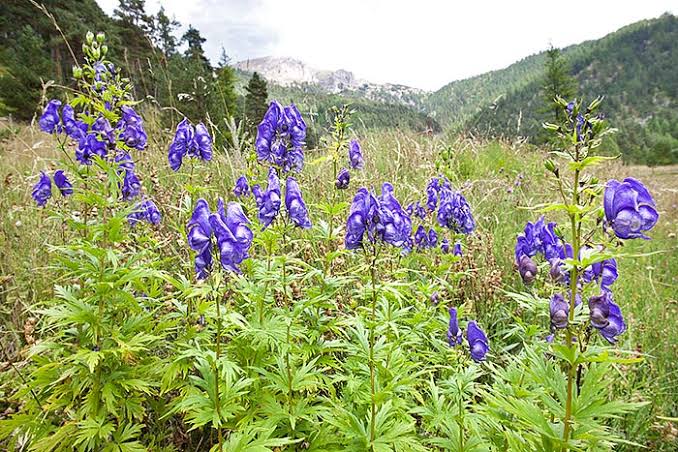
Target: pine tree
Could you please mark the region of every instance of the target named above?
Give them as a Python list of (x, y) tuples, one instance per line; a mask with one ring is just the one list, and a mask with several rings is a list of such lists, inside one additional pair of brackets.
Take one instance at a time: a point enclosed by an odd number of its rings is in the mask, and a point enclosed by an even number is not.
[(138, 27), (144, 31), (149, 31), (152, 27), (152, 18), (145, 13), (145, 0), (119, 0), (119, 6), (114, 11), (114, 16), (118, 17), (124, 25), (132, 25)]
[(173, 55), (176, 51), (177, 43), (176, 37), (173, 35), (174, 31), (180, 26), (180, 22), (174, 19), (170, 19), (166, 14), (163, 6), (161, 6), (154, 19), (153, 34), (152, 34), (154, 44), (161, 49), (166, 57)]
[(209, 61), (206, 56), (203, 48), (203, 44), (207, 40), (200, 34), (199, 30), (190, 25), (188, 29), (182, 37), (182, 42), (186, 43), (188, 47), (185, 52), (185, 56), (192, 60), (199, 62), (204, 66), (206, 70), (211, 71), (211, 66)]
[(569, 64), (562, 55), (560, 50), (551, 45), (547, 51), (545, 67), (545, 78), (542, 87), (542, 92), (545, 106), (542, 112), (550, 114), (549, 121), (560, 122), (561, 109), (555, 102), (555, 98), (559, 96), (565, 99), (570, 99), (576, 95), (576, 81), (570, 74)]
[(247, 93), (245, 99), (245, 117), (252, 129), (254, 131), (254, 126), (260, 122), (266, 112), (268, 107), (267, 103), (268, 95), (266, 80), (260, 76), (257, 72), (254, 72), (245, 89)]

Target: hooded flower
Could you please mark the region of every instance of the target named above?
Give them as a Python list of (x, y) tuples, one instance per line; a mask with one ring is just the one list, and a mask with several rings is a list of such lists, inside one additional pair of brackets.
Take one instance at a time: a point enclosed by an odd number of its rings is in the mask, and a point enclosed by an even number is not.
[(123, 200), (130, 200), (137, 196), (141, 193), (141, 183), (139, 179), (133, 170), (124, 170), (124, 174), (122, 182), (120, 186), (121, 194)]
[(453, 255), (460, 257), (462, 257), (463, 256), (461, 243), (457, 242), (456, 242), (453, 249)]
[(444, 238), (441, 242), (441, 250), (443, 254), (449, 254), (450, 252), (450, 247), (449, 240), (446, 238)]
[(412, 229), (411, 219), (403, 209), (393, 194), (393, 186), (389, 183), (382, 184), (382, 193), (379, 199), (379, 210), (378, 208), (379, 221), (377, 224), (377, 232), (380, 238), (385, 242), (397, 247), (403, 247), (408, 244)]
[(250, 192), (250, 188), (246, 176), (242, 175), (237, 180), (234, 187), (233, 192), (234, 195), (239, 198), (248, 196)]
[(426, 202), (428, 209), (432, 212), (436, 210), (438, 202), (438, 198), (439, 182), (438, 178), (433, 178), (429, 183), (426, 188), (427, 198), (427, 202)]
[(286, 181), (285, 204), (289, 217), (296, 226), (306, 229), (311, 228), (312, 225), (308, 215), (308, 211), (302, 196), (298, 183), (293, 177), (289, 176)]
[(463, 339), (463, 335), (461, 329), (459, 328), (456, 308), (450, 306), (449, 311), (449, 317), (450, 315), (449, 325), (447, 333), (447, 337), (449, 345), (453, 347), (462, 343)]
[(91, 130), (97, 134), (101, 142), (107, 143), (111, 145), (114, 145), (116, 141), (116, 134), (113, 128), (107, 119), (101, 116), (92, 124)]
[(297, 107), (293, 104), (283, 108), (277, 101), (272, 101), (267, 111), (257, 129), (257, 137), (255, 143), (255, 147), (258, 159), (264, 162), (269, 162), (279, 166), (284, 173), (292, 170), (299, 171), (303, 169), (304, 162), (303, 147), (306, 134), (306, 125)]
[(622, 182), (612, 180), (608, 181), (604, 194), (604, 211), (607, 222), (620, 239), (649, 238), (642, 232), (649, 231), (655, 225), (659, 218), (655, 202), (646, 187), (636, 179), (627, 178)]
[(44, 110), (38, 122), (40, 127), (44, 132), (52, 134), (53, 133), (61, 133), (61, 128), (59, 114), (59, 109), (61, 105), (61, 101), (54, 99), (49, 101)]
[(253, 237), (253, 233), (249, 227), (250, 222), (245, 215), (239, 203), (229, 202), (225, 210), (223, 200), (219, 199), (217, 213), (210, 215), (209, 222), (216, 237), (222, 266), (225, 270), (240, 273), (240, 265), (245, 259), (249, 257), (248, 251), (251, 245)]
[(63, 107), (62, 112), (62, 116), (63, 126), (64, 130), (69, 137), (73, 139), (78, 140), (82, 139), (86, 135), (88, 128), (87, 124), (82, 121), (75, 118), (75, 114), (74, 109), (68, 104)]
[(347, 189), (349, 185), (350, 179), (350, 175), (349, 171), (345, 168), (342, 168), (339, 172), (337, 176), (337, 178), (335, 182), (335, 187), (338, 189)]
[(262, 229), (267, 228), (273, 221), (279, 212), (281, 204), (281, 197), (280, 182), (274, 167), (269, 168), (268, 185), (266, 191), (262, 192), (260, 186), (256, 185), (252, 187), (252, 191), (255, 197), (256, 203), (259, 211), (258, 216), (259, 221), (262, 225)]
[(57, 187), (62, 195), (63, 196), (70, 196), (73, 192), (72, 184), (65, 175), (63, 170), (57, 170), (53, 176), (54, 182)]
[(526, 255), (522, 255), (518, 263), (518, 270), (522, 279), (525, 284), (531, 284), (535, 279), (538, 273), (538, 268), (535, 263), (531, 258)]
[(596, 328), (607, 341), (612, 344), (616, 343), (616, 338), (626, 330), (626, 326), (619, 306), (614, 303), (611, 292), (607, 291), (603, 291), (600, 295), (589, 298), (590, 321), (592, 326)]
[(475, 321), (469, 321), (467, 327), (467, 334), (466, 334), (470, 349), (470, 353), (473, 360), (477, 362), (483, 361), (489, 350), (489, 345), (488, 340), (484, 332), (480, 329)]
[(379, 220), (378, 207), (378, 201), (374, 195), (365, 188), (360, 188), (356, 194), (351, 205), (347, 221), (346, 229), (345, 244), (346, 248), (350, 250), (359, 248), (362, 246), (365, 233), (367, 233), (368, 241), (374, 241), (376, 237), (376, 225)]
[(193, 127), (185, 117), (177, 126), (174, 138), (169, 147), (168, 159), (170, 166), (174, 171), (178, 171), (182, 164), (184, 158), (191, 149), (193, 147), (195, 131)]
[(32, 196), (35, 201), (39, 207), (44, 207), (51, 196), (51, 181), (49, 177), (43, 172), (41, 172), (40, 178), (34, 187), (32, 192)]
[(159, 210), (153, 201), (146, 199), (136, 205), (133, 212), (128, 215), (128, 221), (131, 226), (135, 226), (139, 221), (145, 221), (156, 226), (160, 223), (162, 216)]
[(586, 283), (594, 281), (598, 283), (603, 290), (609, 290), (611, 286), (616, 280), (618, 277), (617, 263), (615, 258), (605, 260), (593, 264), (583, 272), (583, 281)]
[(564, 298), (562, 294), (554, 294), (550, 301), (550, 314), (551, 324), (554, 328), (563, 329), (567, 327), (568, 323), (569, 308), (569, 304)]
[(147, 137), (143, 125), (143, 120), (139, 114), (132, 108), (126, 105), (121, 107), (122, 109), (122, 116), (117, 126), (122, 132), (120, 135), (120, 139), (128, 146), (140, 150), (144, 150), (147, 143)]
[(446, 188), (442, 188), (438, 194), (440, 204), (438, 208), (437, 220), (441, 226), (449, 228), (458, 233), (469, 234), (475, 229), (475, 222), (469, 206), (466, 200), (462, 194), (458, 192), (454, 192), (450, 189)]
[(107, 144), (99, 140), (96, 133), (90, 133), (81, 139), (75, 153), (77, 160), (82, 164), (91, 165), (93, 157), (96, 155), (103, 158), (107, 155), (108, 150), (106, 145)]
[(195, 128), (194, 140), (188, 153), (190, 155), (205, 161), (210, 161), (212, 157), (212, 139), (206, 127), (203, 123), (199, 123)]
[(364, 169), (364, 160), (362, 154), (361, 148), (359, 142), (354, 139), (349, 142), (349, 159), (351, 168), (356, 169)]
[(188, 243), (190, 248), (197, 252), (195, 259), (195, 270), (199, 279), (205, 279), (207, 276), (212, 264), (212, 241), (211, 243), (212, 228), (210, 218), (211, 213), (207, 202), (201, 198), (197, 202), (191, 218), (188, 224)]

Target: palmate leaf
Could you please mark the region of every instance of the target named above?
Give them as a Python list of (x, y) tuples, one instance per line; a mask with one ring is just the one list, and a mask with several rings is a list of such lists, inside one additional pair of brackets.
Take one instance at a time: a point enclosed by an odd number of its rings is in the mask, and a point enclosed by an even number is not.
[[(231, 452), (273, 452), (275, 449), (300, 442), (300, 439), (296, 440), (288, 438), (272, 438), (275, 428), (251, 428), (245, 428), (232, 432), (225, 441), (223, 450)], [(218, 445), (214, 448), (211, 450), (218, 450)]]

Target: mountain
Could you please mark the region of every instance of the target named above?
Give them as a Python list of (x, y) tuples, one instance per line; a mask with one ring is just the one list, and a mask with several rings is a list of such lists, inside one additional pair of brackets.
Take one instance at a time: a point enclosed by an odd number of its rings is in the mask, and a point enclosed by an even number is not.
[[(606, 96), (602, 107), (611, 124), (620, 130), (613, 140), (605, 144), (611, 153), (621, 153), (625, 160), (650, 164), (678, 163), (678, 78), (675, 71), (678, 66), (678, 17), (667, 13), (656, 19), (641, 21), (622, 28), (598, 40), (589, 41), (563, 49), (563, 53), (577, 82), (579, 97), (588, 100), (600, 95)], [(485, 136), (525, 136), (533, 140), (540, 135), (541, 125), (546, 118), (541, 113), (543, 102), (541, 90), (544, 74), (545, 52), (526, 58), (504, 69), (487, 73), (469, 79), (453, 82), (433, 93), (425, 101), (424, 110), (447, 128), (462, 129)]]
[(315, 69), (297, 59), (286, 57), (273, 57), (269, 56), (241, 61), (235, 64), (236, 68), (247, 73), (257, 72), (270, 82), (283, 87), (315, 87), (319, 93), (342, 95), (348, 97), (362, 98), (377, 102), (400, 104), (412, 107), (420, 107), (428, 93), (423, 90), (398, 84), (379, 84), (356, 78), (352, 72), (342, 69), (332, 71)]

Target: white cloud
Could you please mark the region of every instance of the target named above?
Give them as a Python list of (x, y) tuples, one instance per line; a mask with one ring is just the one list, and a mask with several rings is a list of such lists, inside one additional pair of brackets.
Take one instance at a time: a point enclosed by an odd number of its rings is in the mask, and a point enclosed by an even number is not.
[[(504, 67), (519, 59), (545, 49), (550, 42), (560, 47), (603, 36), (623, 26), (642, 19), (656, 17), (667, 11), (676, 13), (676, 5), (674, 0), (646, 0), (642, 2), (624, 2), (608, 0), (568, 3), (557, 3), (540, 0), (504, 1), (476, 0), (472, 1), (398, 0), (225, 0), (152, 0), (147, 2), (149, 11), (155, 12), (161, 4), (184, 25), (193, 24), (207, 39), (206, 50), (212, 59), (218, 60), (221, 44), (235, 60), (268, 55), (296, 57), (317, 68), (351, 70), (359, 77), (378, 82), (393, 82), (434, 90), (451, 81)], [(111, 14), (117, 0), (97, 0), (105, 11)]]

